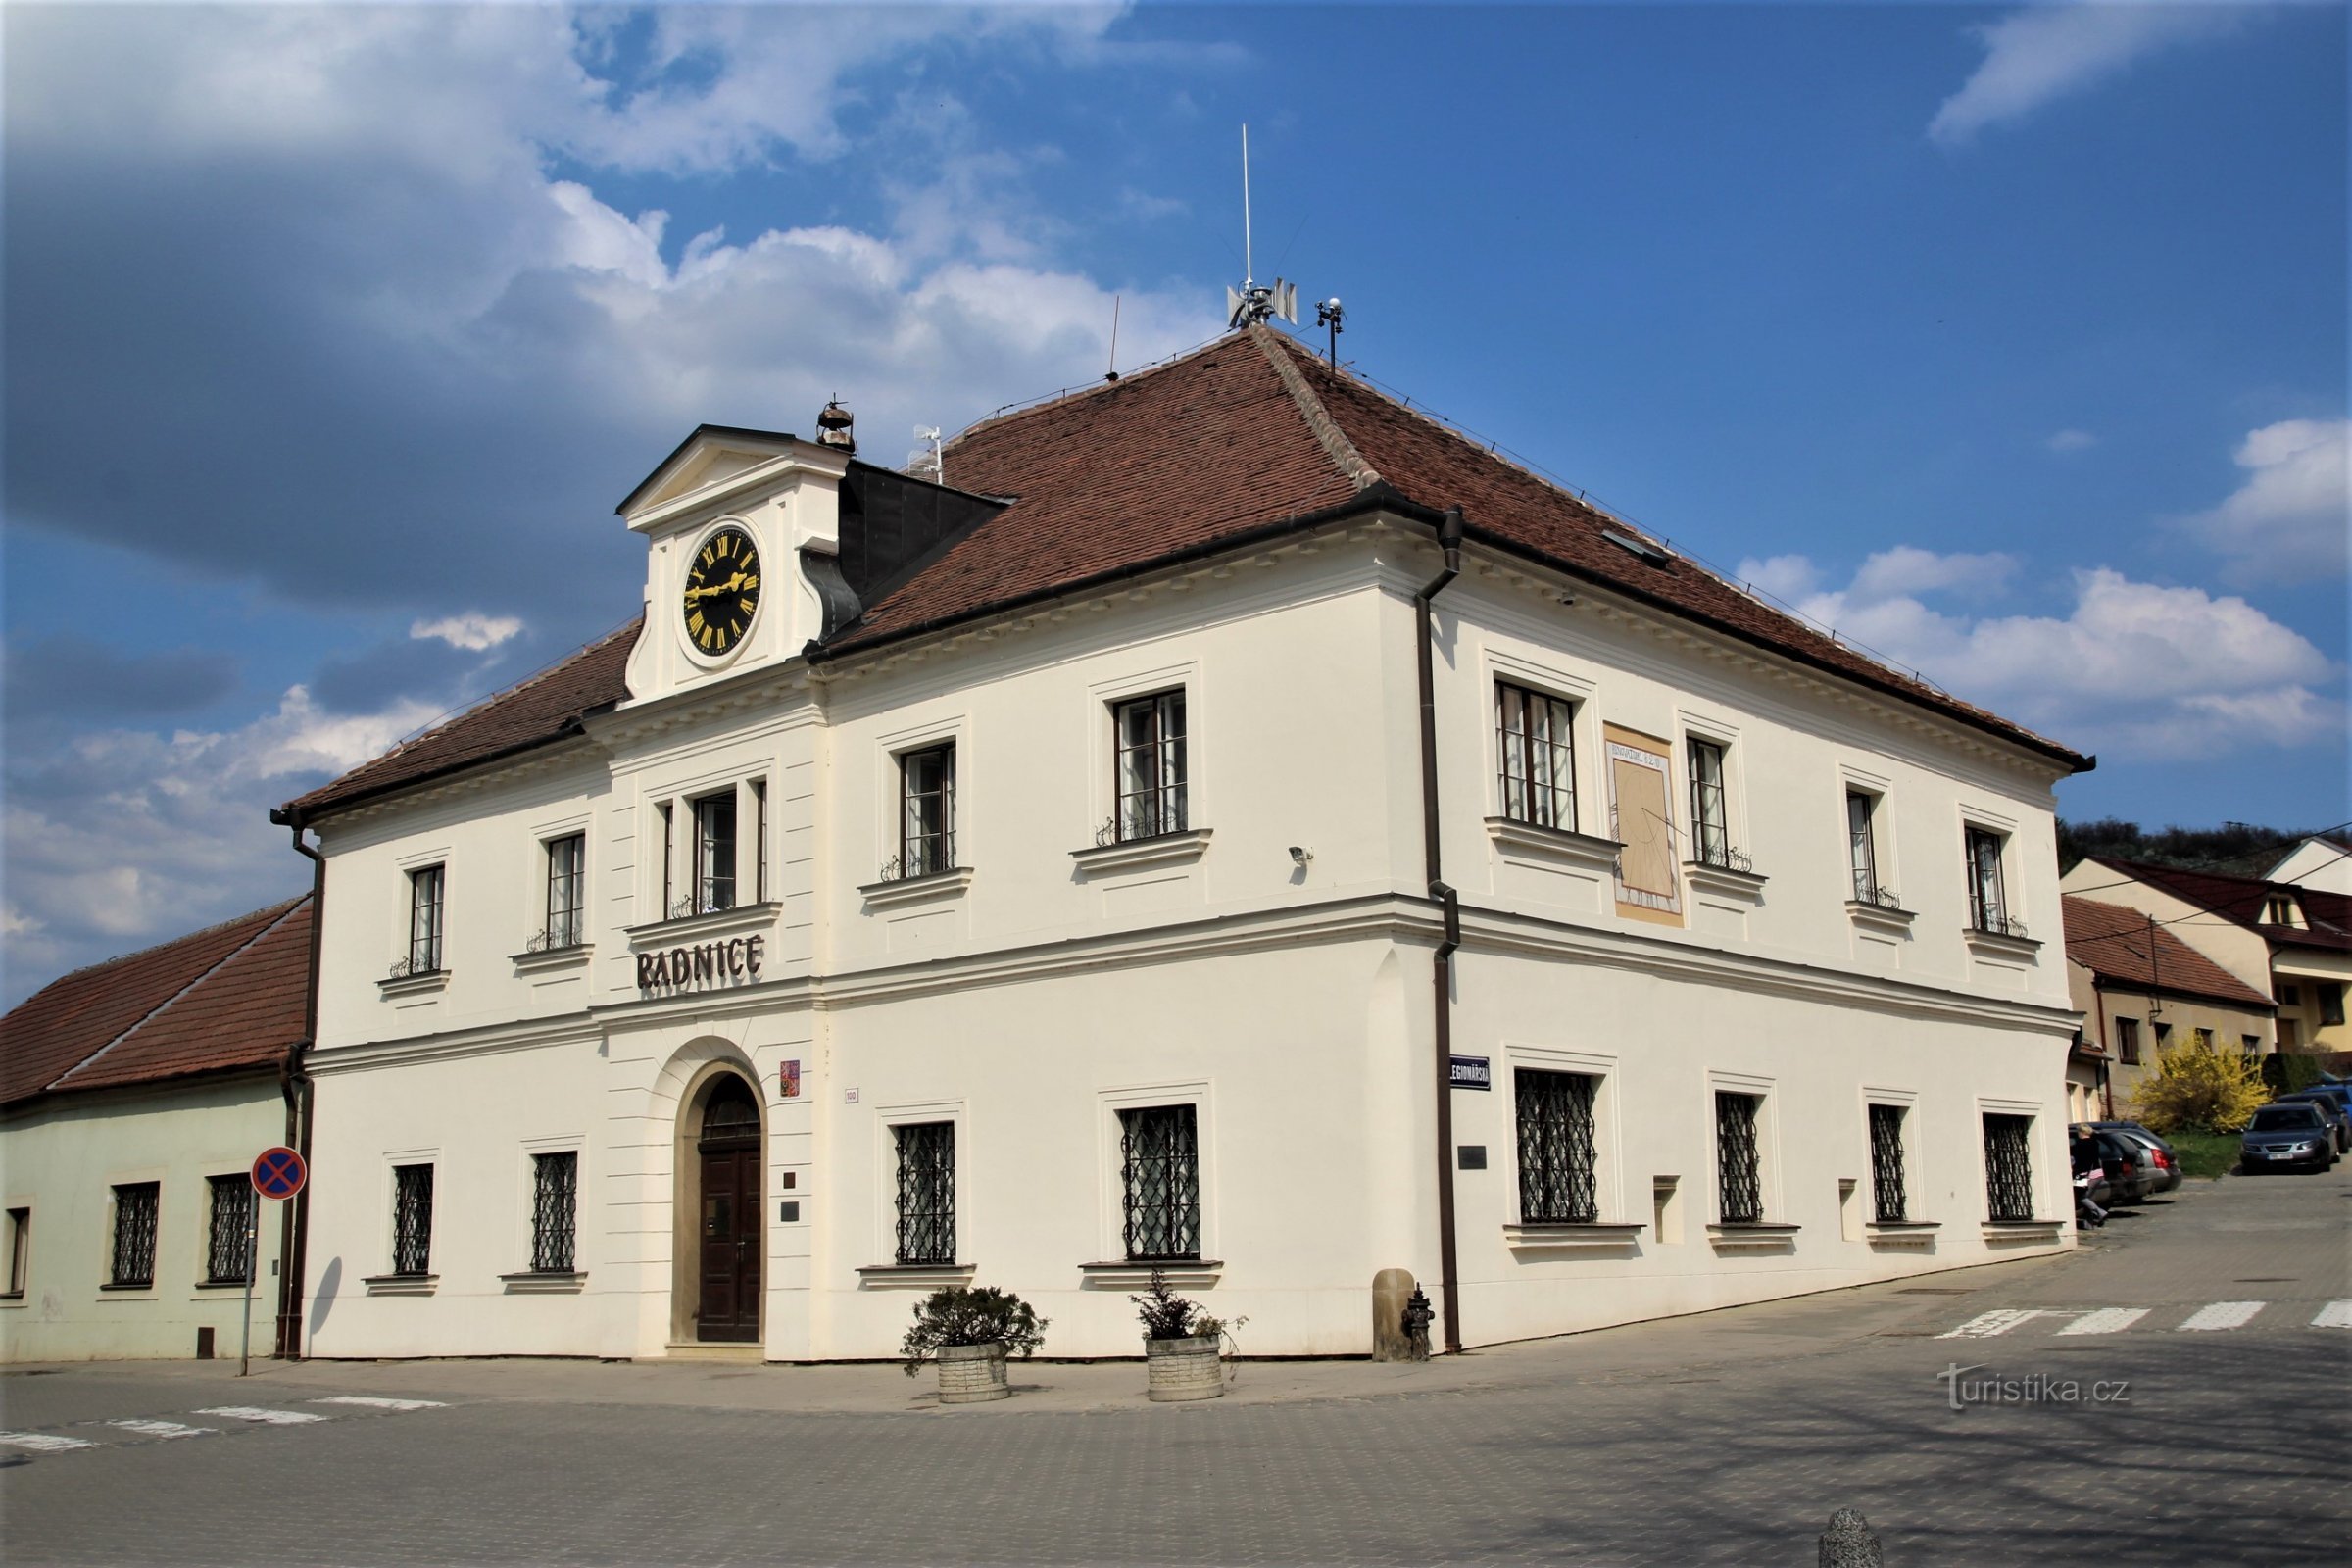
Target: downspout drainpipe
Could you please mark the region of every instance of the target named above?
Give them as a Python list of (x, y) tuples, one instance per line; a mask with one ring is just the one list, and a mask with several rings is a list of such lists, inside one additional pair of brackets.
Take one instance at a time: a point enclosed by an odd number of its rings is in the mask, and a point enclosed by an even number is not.
[(1426, 872), (1429, 895), (1443, 906), (1445, 926), (1433, 967), (1437, 1164), (1443, 1342), (1446, 1353), (1458, 1353), (1462, 1348), (1458, 1297), (1450, 1057), (1450, 1026), (1453, 957), (1461, 943), (1457, 891), (1443, 881), (1434, 671), (1432, 604), (1436, 596), (1459, 574), (1464, 518), (1458, 506), (1444, 513), (1437, 537), (1444, 553), (1444, 569), (1414, 598), (1420, 728), (1422, 801)]
[[(317, 1038), (325, 880), (324, 855), (305, 842), (305, 826), (298, 815), (273, 811), (271, 819), (291, 828), (293, 848), (313, 861), (312, 922), (302, 1037), (293, 1043), (280, 1069), (281, 1091), (287, 1106), (286, 1143), (302, 1155), (307, 1171), (312, 1159), (314, 1083), (303, 1067), (304, 1054)], [(274, 1357), (290, 1361), (301, 1359), (308, 1209), (312, 1184), (308, 1178), (300, 1192), (281, 1206), (279, 1305)]]

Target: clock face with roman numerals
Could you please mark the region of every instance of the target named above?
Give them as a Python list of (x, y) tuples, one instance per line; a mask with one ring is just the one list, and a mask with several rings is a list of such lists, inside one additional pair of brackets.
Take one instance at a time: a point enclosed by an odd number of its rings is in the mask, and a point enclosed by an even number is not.
[(753, 538), (742, 528), (731, 525), (719, 528), (702, 541), (689, 564), (681, 605), (686, 634), (697, 650), (708, 655), (722, 655), (734, 648), (752, 622), (760, 599), (760, 565)]

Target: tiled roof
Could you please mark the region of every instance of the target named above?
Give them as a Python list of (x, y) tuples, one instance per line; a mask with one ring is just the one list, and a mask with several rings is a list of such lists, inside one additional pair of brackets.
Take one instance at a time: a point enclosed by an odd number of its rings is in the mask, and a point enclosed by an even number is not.
[[(1642, 539), (1636, 530), (1318, 359), (1298, 342), (1261, 326), (1235, 333), (1160, 367), (972, 426), (945, 447), (945, 476), (959, 491), (1009, 499), (1012, 504), (952, 538), (828, 640), (822, 658), (836, 656), (1136, 571), (1360, 504), (1395, 503), (1431, 514), (1461, 506), (1469, 535), (2034, 751), (2075, 771), (2091, 760), (1869, 659), (1677, 555), (1652, 561), (1606, 540), (1604, 531)], [(288, 809), (311, 813), (570, 734), (585, 713), (625, 699), (625, 662), (640, 625), (634, 622), (585, 652), (291, 804)]]
[(641, 615), (566, 659), (323, 786), (290, 802), (282, 810), (304, 815), (544, 744), (576, 731), (582, 717), (626, 697), (624, 667), (642, 626)]
[(2194, 996), (2268, 1012), (2274, 1009), (2271, 998), (2215, 963), (2140, 911), (2069, 894), (2062, 899), (2067, 957), (2089, 968), (2099, 978), (2131, 986)]
[[(2352, 896), (2246, 877), (2132, 861), (2105, 857), (2091, 857), (2092, 863), (2160, 889), (2197, 906), (2250, 928), (2277, 944), (2352, 952)], [(2289, 898), (2300, 909), (2307, 924), (2298, 926), (2264, 922), (2265, 905), (2271, 898)]]
[(0, 1018), (0, 1103), (13, 1103), (52, 1090), (110, 1087), (275, 1062), (302, 1034), (309, 947), (308, 897), (283, 903), (156, 947), (67, 974)]

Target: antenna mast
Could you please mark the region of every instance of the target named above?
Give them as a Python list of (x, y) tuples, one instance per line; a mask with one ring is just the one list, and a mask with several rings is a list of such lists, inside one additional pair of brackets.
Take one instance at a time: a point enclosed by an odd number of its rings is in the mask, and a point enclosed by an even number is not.
[(1245, 282), (1239, 290), (1227, 288), (1228, 329), (1240, 328), (1276, 318), (1298, 324), (1297, 288), (1278, 277), (1271, 286), (1259, 286), (1254, 283), (1247, 124), (1242, 125), (1242, 161), (1245, 229)]

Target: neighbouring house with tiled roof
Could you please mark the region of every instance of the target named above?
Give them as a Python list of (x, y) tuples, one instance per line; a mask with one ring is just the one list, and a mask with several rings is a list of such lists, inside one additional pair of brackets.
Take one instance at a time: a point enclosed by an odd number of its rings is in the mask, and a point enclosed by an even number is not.
[(2091, 856), (2071, 868), (2062, 880), (2065, 892), (2139, 911), (2277, 1007), (2271, 1039), (2280, 1051), (2352, 1053), (2352, 1032), (2345, 1019), (2347, 986), (2352, 988), (2352, 896), (2313, 886)]
[(260, 1201), (248, 1177), (256, 1156), (299, 1134), (289, 1116), (289, 1079), (305, 1038), (313, 907), (307, 896), (57, 979), (0, 1019), (0, 1191), (6, 1206), (7, 1291), (0, 1295), (0, 1359), (12, 1362), (238, 1354), (248, 1280), (252, 1281), (254, 1353), (268, 1355), (277, 1344), (283, 1232), (280, 1205)]
[(2073, 1004), (2083, 1015), (2084, 1040), (2096, 1050), (2070, 1078), (2078, 1120), (2130, 1114), (2133, 1096), (2168, 1045), (2194, 1042), (2259, 1055), (2275, 1049), (2277, 1008), (2270, 996), (2228, 971), (2149, 912), (2088, 897), (2068, 895), (2062, 900), (2066, 956)]
[(307, 1308), (315, 1355), (541, 1353), (806, 1360), (891, 1355), (915, 1294), (968, 1280), (1013, 1289), (1052, 1320), (1049, 1354), (1137, 1354), (1130, 1296), (1158, 1269), (1273, 1354), (1371, 1351), (1374, 1276), (1398, 1269), (1433, 1302), (1440, 1348), (1488, 1344), (1978, 1263), (2071, 1245), (2063, 1073), (2077, 1027), (2061, 949), (2051, 788), (2090, 760), (1803, 624), (1634, 527), (1255, 325), (1161, 366), (974, 425), (921, 477), (858, 461), (835, 407), (819, 438), (707, 424), (661, 461), (617, 510), (647, 547), (642, 615), (564, 662), (280, 809), (326, 856)]
[(2352, 896), (2352, 835), (2339, 828), (2304, 838), (2265, 872), (2263, 880), (2344, 896)]

